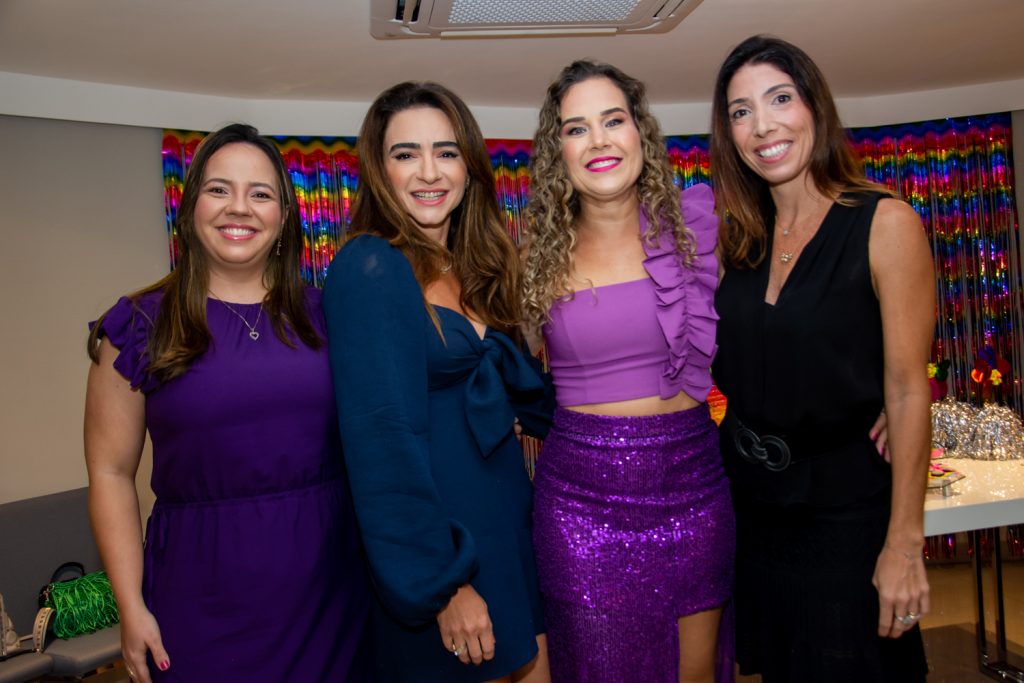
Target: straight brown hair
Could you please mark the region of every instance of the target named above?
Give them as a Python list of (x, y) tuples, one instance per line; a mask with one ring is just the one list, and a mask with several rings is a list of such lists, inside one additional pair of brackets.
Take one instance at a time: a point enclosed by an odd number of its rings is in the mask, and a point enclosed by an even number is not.
[(764, 259), (768, 229), (774, 220), (775, 208), (767, 183), (744, 163), (733, 143), (727, 100), (728, 87), (736, 73), (747, 64), (770, 64), (791, 77), (802, 101), (812, 113), (815, 136), (809, 166), (810, 175), (818, 191), (841, 203), (850, 203), (840, 194), (851, 191), (890, 192), (885, 188), (868, 181), (854, 155), (825, 77), (813, 60), (801, 49), (781, 39), (758, 34), (745, 40), (734, 48), (720, 67), (713, 92), (710, 148), (711, 168), (720, 227), (719, 244), (722, 261), (733, 267), (754, 267)]
[[(229, 144), (247, 144), (261, 151), (273, 164), (279, 187), (283, 220), (279, 255), (274, 249), (268, 259), (264, 273), (264, 282), (268, 290), (262, 305), (277, 337), (289, 347), (296, 348), (293, 334), (307, 346), (316, 349), (324, 343), (313, 326), (307, 309), (300, 269), (303, 241), (295, 192), (278, 148), (251, 126), (235, 123), (209, 134), (198, 146), (186, 173), (177, 221), (180, 258), (174, 270), (159, 281), (129, 295), (133, 303), (149, 293), (162, 292), (163, 296), (147, 347), (147, 354), (150, 360), (147, 372), (161, 382), (166, 382), (184, 373), (192, 362), (208, 350), (211, 338), (206, 316), (209, 275), (206, 255), (199, 240), (194, 222), (196, 206), (209, 160), (218, 151)], [(87, 351), (93, 362), (99, 362), (98, 350), (105, 313), (94, 326), (88, 338)]]
[[(350, 236), (363, 233), (377, 235), (403, 251), (412, 265), (415, 276), (422, 290), (441, 276), (441, 269), (450, 261), (461, 288), (460, 304), (490, 327), (519, 338), (520, 310), (519, 298), (520, 272), (518, 252), (507, 231), (497, 199), (496, 182), (485, 142), (477, 122), (464, 102), (446, 87), (432, 82), (404, 82), (391, 87), (379, 95), (368, 110), (357, 139), (360, 178), (353, 206)], [(443, 247), (425, 235), (402, 206), (387, 176), (384, 145), (388, 124), (395, 114), (415, 107), (428, 107), (441, 111), (452, 125), (459, 151), (466, 165), (469, 183), (461, 202), (452, 213), (447, 245)]]

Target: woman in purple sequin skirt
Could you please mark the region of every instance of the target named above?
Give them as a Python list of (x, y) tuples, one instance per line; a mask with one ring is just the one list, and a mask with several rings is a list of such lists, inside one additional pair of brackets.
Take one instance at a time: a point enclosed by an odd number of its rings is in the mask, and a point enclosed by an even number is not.
[(718, 432), (703, 405), (686, 411), (642, 417), (607, 417), (560, 409), (538, 465), (535, 504), (535, 543), (545, 600), (554, 681), (676, 681), (680, 657), (676, 618), (718, 608), (731, 594), (733, 534), (732, 513), (718, 454)]
[(534, 145), (529, 247), (524, 280), (524, 309), (529, 328), (543, 333), (559, 406), (538, 462), (535, 483), (534, 542), (545, 609), (553, 681), (684, 682), (733, 680), (732, 647), (731, 627), (721, 619), (732, 589), (735, 526), (728, 486), (721, 462), (717, 431), (705, 403), (711, 384), (709, 369), (715, 350), (716, 223), (710, 189), (701, 185), (677, 192), (656, 121), (648, 110), (642, 83), (607, 65), (582, 60), (567, 67), (548, 91)]

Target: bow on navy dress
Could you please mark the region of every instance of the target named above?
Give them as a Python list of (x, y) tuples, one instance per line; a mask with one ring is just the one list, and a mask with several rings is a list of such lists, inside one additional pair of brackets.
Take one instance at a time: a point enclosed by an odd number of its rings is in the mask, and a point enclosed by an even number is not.
[[(531, 542), (532, 491), (512, 421), (518, 416), (528, 434), (545, 435), (554, 398), (534, 359), (525, 357), (507, 336), (489, 329), (481, 340), (471, 323), (455, 310), (434, 306), (444, 339), (436, 331), (407, 258), (383, 239), (366, 235), (350, 240), (332, 262), (326, 283), (324, 301), (343, 447), (357, 513), (378, 600), (374, 621), (379, 671), (383, 681), (480, 681), (504, 676), (530, 661), (536, 653), (535, 636), (544, 631)], [(486, 601), (497, 641), (495, 658), (480, 667), (462, 665), (442, 644), (435, 616), (464, 583), (470, 583)]]

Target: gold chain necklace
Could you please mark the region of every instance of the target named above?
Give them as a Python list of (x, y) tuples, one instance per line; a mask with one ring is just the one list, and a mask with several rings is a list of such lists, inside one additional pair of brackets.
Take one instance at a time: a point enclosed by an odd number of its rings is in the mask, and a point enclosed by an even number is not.
[[(783, 264), (788, 264), (799, 252), (802, 247), (789, 251), (782, 250), (780, 245), (779, 261)], [(796, 224), (795, 221), (788, 226), (781, 229), (782, 237), (788, 237)], [(824, 216), (821, 216), (817, 222), (820, 223)], [(831, 201), (826, 208), (826, 212), (831, 205)], [(815, 217), (820, 216), (816, 212)], [(776, 225), (778, 220), (776, 216)]]

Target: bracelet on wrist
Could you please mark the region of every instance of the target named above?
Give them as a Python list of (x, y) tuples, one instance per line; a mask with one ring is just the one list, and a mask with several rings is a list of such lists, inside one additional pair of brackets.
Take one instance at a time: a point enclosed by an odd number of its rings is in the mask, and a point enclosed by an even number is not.
[(894, 553), (901, 555), (909, 561), (920, 558), (922, 555), (922, 550), (915, 553), (907, 552), (898, 549), (888, 544), (884, 544), (883, 549), (888, 550)]

